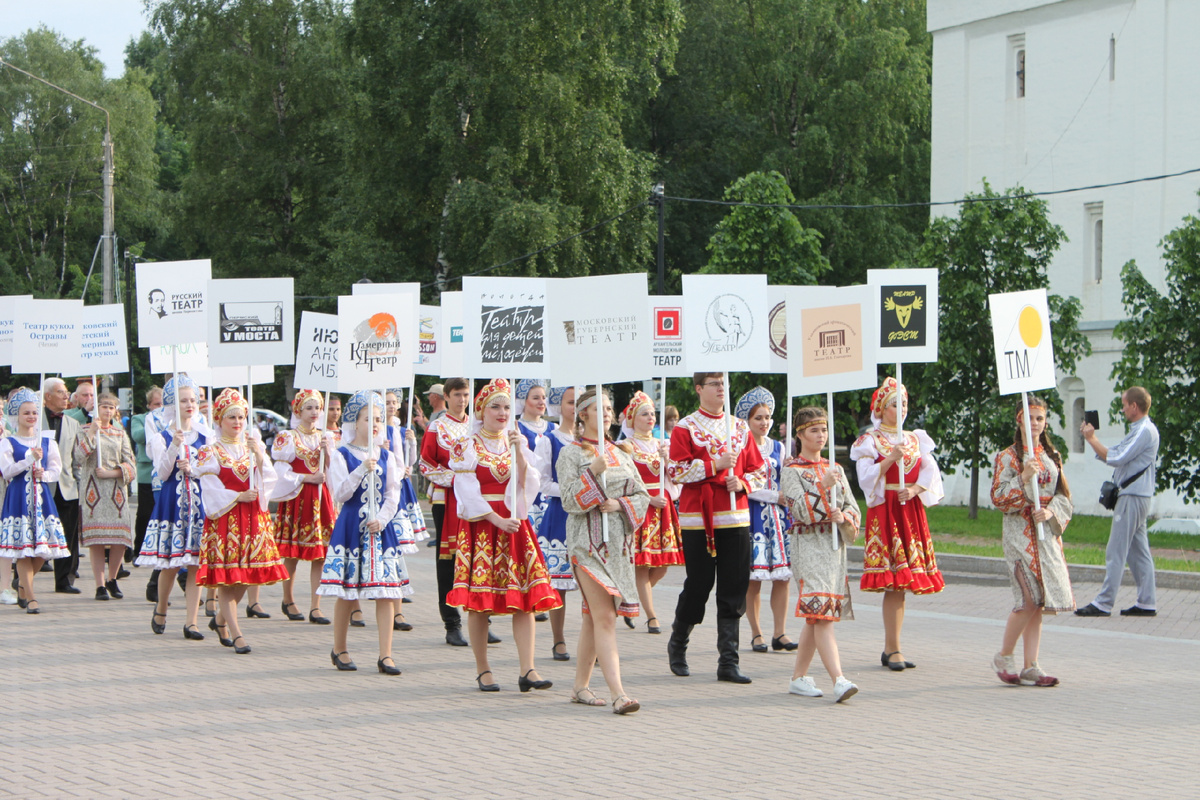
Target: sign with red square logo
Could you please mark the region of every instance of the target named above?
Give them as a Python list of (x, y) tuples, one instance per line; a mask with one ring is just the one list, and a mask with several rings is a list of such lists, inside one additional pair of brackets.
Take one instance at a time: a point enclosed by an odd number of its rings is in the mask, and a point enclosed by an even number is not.
[(681, 324), (682, 309), (677, 307), (671, 308), (660, 308), (655, 308), (655, 337), (661, 339), (677, 339), (682, 337)]

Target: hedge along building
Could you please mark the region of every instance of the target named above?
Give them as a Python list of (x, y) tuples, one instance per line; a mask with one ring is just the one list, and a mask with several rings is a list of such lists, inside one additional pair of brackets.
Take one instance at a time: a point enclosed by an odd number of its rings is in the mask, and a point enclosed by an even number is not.
[[(1036, 193), (1105, 184), (1200, 168), (1200, 109), (1194, 101), (1200, 90), (1200, 3), (1193, 0), (927, 0), (927, 29), (933, 37), (931, 200), (950, 200), (981, 190), (985, 178), (997, 190), (1018, 185)], [(1095, 459), (1077, 432), (1085, 409), (1101, 410), (1100, 440), (1111, 446), (1124, 435), (1121, 427), (1108, 424), (1108, 409), (1117, 389), (1109, 376), (1123, 344), (1113, 336), (1114, 325), (1124, 317), (1120, 268), (1132, 258), (1158, 290), (1165, 286), (1159, 240), (1199, 207), (1200, 174), (1046, 196), (1051, 218), (1069, 237), (1050, 267), (1050, 292), (1082, 299), (1081, 328), (1092, 344), (1092, 355), (1081, 360), (1074, 375), (1057, 376), (1067, 415), (1060, 427), (1071, 453), (1065, 470), (1081, 513), (1102, 513), (1095, 497), (1111, 470)], [(1163, 491), (1155, 498), (1152, 515), (1200, 517), (1200, 506), (1187, 506), (1175, 491)], [(970, 482), (961, 470), (947, 478), (948, 501), (965, 502)], [(957, 214), (955, 206), (938, 206), (933, 214)]]

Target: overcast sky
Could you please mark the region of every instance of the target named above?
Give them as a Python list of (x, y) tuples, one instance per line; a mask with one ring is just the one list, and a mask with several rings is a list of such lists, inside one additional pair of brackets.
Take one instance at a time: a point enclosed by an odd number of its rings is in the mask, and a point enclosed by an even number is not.
[(105, 76), (111, 78), (120, 76), (124, 70), (124, 50), (130, 39), (135, 38), (147, 27), (143, 0), (0, 0), (0, 39), (7, 39), (43, 24), (71, 40), (84, 39), (86, 44), (98, 48), (100, 60), (105, 64)]

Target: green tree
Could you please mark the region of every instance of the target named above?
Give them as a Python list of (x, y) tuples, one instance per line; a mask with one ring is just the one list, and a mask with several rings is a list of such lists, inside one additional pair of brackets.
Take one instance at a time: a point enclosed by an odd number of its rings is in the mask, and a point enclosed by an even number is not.
[[(990, 463), (995, 452), (1012, 443), (1014, 398), (999, 396), (987, 297), (993, 293), (1049, 288), (1047, 269), (1055, 253), (1066, 238), (1062, 229), (1049, 220), (1046, 202), (1032, 198), (1011, 198), (1026, 192), (1015, 186), (1002, 198), (985, 183), (982, 194), (969, 195), (957, 218), (943, 217), (932, 220), (915, 262), (939, 269), (939, 361), (914, 370), (914, 381), (907, 378), (914, 413), (924, 407), (924, 426), (938, 444), (939, 463), (950, 473), (962, 465), (971, 471), (970, 517), (977, 515), (980, 468)], [(1071, 375), (1080, 357), (1090, 353), (1090, 344), (1077, 327), (1082, 305), (1078, 299), (1049, 294), (1055, 365), (1060, 372)], [(1063, 403), (1056, 390), (1043, 393), (1051, 411), (1061, 416)]]
[[(0, 68), (0, 117), (6, 120), (0, 140), (0, 280), (10, 294), (31, 293), (40, 297), (81, 296), (84, 277), (102, 233), (101, 161), (105, 114), (11, 69)], [(122, 239), (136, 238), (162, 224), (155, 188), (153, 103), (144, 73), (135, 72), (107, 81), (94, 49), (79, 41), (69, 42), (45, 26), (0, 42), (0, 58), (110, 110), (115, 166), (114, 203), (117, 236)], [(89, 287), (89, 300), (99, 302), (99, 272)]]
[[(503, 0), (487, 3), (414, 3), (395, 0), (360, 0), (354, 8), (351, 40), (356, 61), (364, 65), (358, 84), (365, 110), (353, 161), (363, 191), (354, 212), (375, 239), (391, 243), (400, 273), (419, 280), (434, 277), (445, 287), (449, 278), (485, 268), (552, 243), (648, 199), (657, 169), (653, 156), (626, 143), (626, 129), (657, 91), (660, 71), (671, 71), (681, 22), (678, 0)], [(575, 275), (643, 270), (653, 258), (654, 216), (646, 209), (514, 266), (500, 274)], [(374, 246), (360, 238), (347, 246)]]
[[(766, 274), (771, 285), (799, 285), (812, 284), (831, 267), (820, 249), (820, 232), (803, 226), (790, 209), (748, 205), (733, 208), (717, 226), (708, 245), (709, 261), (700, 272), (718, 274)], [(795, 199), (782, 174), (772, 171), (752, 173), (739, 179), (725, 191), (724, 199), (728, 201), (768, 205), (795, 204)]]
[[(928, 200), (931, 43), (925, 31), (925, 0), (850, 2), (843, 0), (689, 0), (683, 4), (688, 23), (681, 36), (677, 75), (666, 77), (661, 95), (651, 101), (640, 132), (648, 148), (662, 159), (667, 195), (712, 199), (740, 176), (756, 171), (778, 170), (800, 202), (832, 205), (917, 202)], [(822, 250), (841, 282), (863, 281), (866, 268), (886, 266), (911, 256), (928, 221), (925, 208), (859, 209), (830, 208), (798, 212), (803, 224), (822, 233)], [(668, 201), (668, 258), (673, 280), (705, 263), (704, 249), (721, 212), (711, 206)]]
[[(1200, 219), (1191, 214), (1162, 240), (1166, 291), (1160, 292), (1149, 282), (1133, 260), (1122, 268), (1123, 302), (1128, 318), (1115, 325), (1114, 334), (1125, 346), (1111, 373), (1119, 390), (1138, 384), (1148, 389), (1153, 399), (1154, 422), (1161, 432), (1158, 485), (1172, 487), (1192, 501), (1200, 490), (1200, 436), (1194, 423), (1195, 409), (1200, 406), (1200, 348), (1196, 348), (1200, 324)], [(1118, 398), (1113, 405), (1110, 419), (1121, 422)]]

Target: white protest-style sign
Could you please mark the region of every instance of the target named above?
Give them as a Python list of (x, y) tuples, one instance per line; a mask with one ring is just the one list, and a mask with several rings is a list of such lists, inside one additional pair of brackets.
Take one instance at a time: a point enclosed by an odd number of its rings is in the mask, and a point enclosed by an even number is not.
[(84, 306), (81, 311), (79, 361), (73, 371), (63, 371), (64, 376), (102, 375), (128, 372), (129, 362), (126, 343), (126, 330), (124, 316), (124, 308), (122, 304)]
[(1054, 352), (1051, 336), (1047, 293), (1045, 289), (992, 294), (988, 298), (993, 330), (994, 348), (1001, 395), (1055, 388)]
[(463, 277), (463, 368), (468, 377), (550, 378), (550, 365), (546, 355), (546, 336), (545, 323), (547, 280), (538, 278), (494, 277)]
[(622, 274), (559, 279), (547, 281), (545, 326), (546, 338), (546, 355), (556, 383), (563, 385), (591, 383), (612, 383), (645, 379), (651, 358), (650, 316), (645, 273), (626, 273)]
[[(150, 372), (156, 375), (160, 374), (169, 375), (174, 371), (173, 363), (177, 364), (178, 371), (187, 373), (191, 375), (193, 371), (208, 369), (208, 351), (206, 341), (188, 344), (172, 345), (162, 345), (149, 348), (150, 360)], [(173, 362), (172, 347), (179, 349), (176, 356), (177, 361)]]
[(656, 378), (675, 377), (689, 377), (693, 374), (688, 371), (684, 356), (683, 321), (683, 296), (652, 295), (648, 297), (651, 329), (651, 363), (645, 374)]
[(136, 265), (136, 283), (138, 318), (138, 347), (146, 347), (206, 341), (208, 336), (207, 299), (208, 284), (211, 278), (211, 261), (205, 260), (140, 263)]
[(14, 330), (12, 372), (22, 374), (72, 373), (79, 363), (80, 340), (79, 336), (83, 305), (82, 300), (32, 299), (19, 304), (14, 312)]
[[(247, 381), (247, 366), (233, 367), (201, 368), (186, 370), (181, 366), (179, 372), (186, 374), (201, 386), (213, 387), (218, 391), (224, 388), (231, 387), (236, 388), (245, 386)], [(274, 365), (252, 365), (249, 369), (250, 382), (254, 385), (270, 384), (275, 382)]]
[[(410, 296), (412, 305), (412, 312), (411, 319), (415, 320), (412, 329), (401, 330), (402, 337), (409, 337), (406, 346), (410, 352), (419, 353), (418, 343), (419, 339), (418, 322), (420, 314), (420, 303), (421, 285), (416, 282), (394, 282), (390, 283), (356, 283), (352, 285), (352, 295), (393, 295)], [(419, 363), (419, 354), (414, 359), (414, 364)]]
[(418, 345), (419, 358), (416, 367), (417, 374), (433, 376), (441, 376), (442, 346), (443, 339), (442, 324), (442, 310), (439, 306), (419, 305)]
[(463, 321), (463, 303), (462, 292), (442, 292), (440, 298), (441, 323), (440, 356), (440, 377), (444, 378), (465, 376), (464, 364)]
[(209, 282), (208, 295), (209, 306), (207, 339), (210, 365), (216, 367), (274, 364), (292, 364), (294, 360), (294, 282), (292, 278), (213, 280)]
[(365, 389), (380, 391), (388, 387), (411, 387), (414, 378), (415, 337), (404, 335), (404, 331), (416, 329), (416, 307), (410, 295), (362, 294), (338, 297), (338, 392), (353, 392)]
[(12, 354), (13, 350), (15, 310), (18, 305), (32, 299), (32, 295), (22, 295), (20, 296), (0, 296), (0, 366), (6, 366), (12, 364)]
[(295, 360), (293, 389), (313, 389), (324, 392), (338, 392), (338, 316), (302, 311)]
[(769, 368), (767, 328), (768, 300), (766, 275), (683, 275), (684, 325), (688, 333), (685, 339), (684, 356), (689, 371), (764, 372)]
[(769, 368), (765, 372), (779, 374), (787, 374), (787, 329), (786, 296), (788, 286), (768, 286), (767, 332)]
[(874, 292), (868, 284), (843, 287), (787, 287), (788, 392), (792, 396), (853, 390), (877, 386), (876, 352), (877, 346), (876, 316), (873, 312)]
[(868, 284), (874, 289), (878, 337), (877, 363), (921, 363), (938, 361), (938, 272), (936, 268), (922, 269), (868, 269)]

